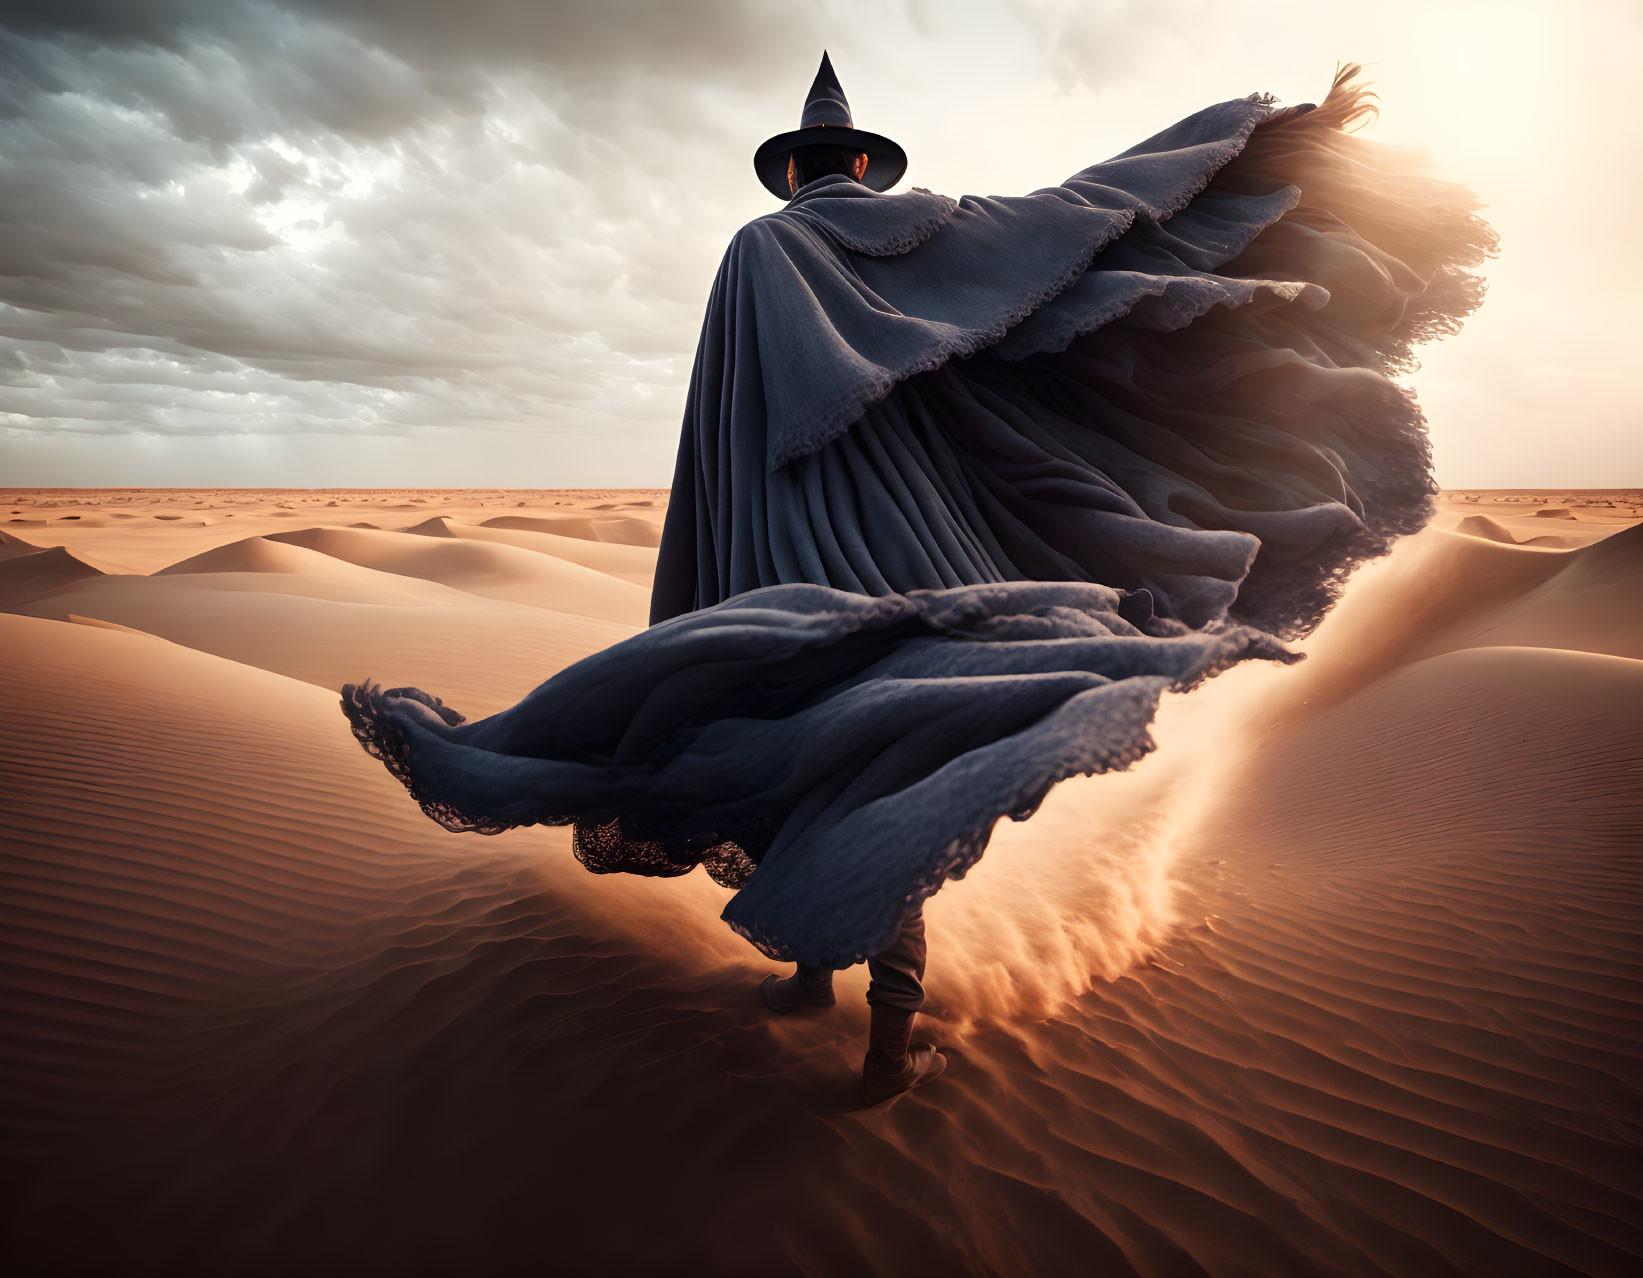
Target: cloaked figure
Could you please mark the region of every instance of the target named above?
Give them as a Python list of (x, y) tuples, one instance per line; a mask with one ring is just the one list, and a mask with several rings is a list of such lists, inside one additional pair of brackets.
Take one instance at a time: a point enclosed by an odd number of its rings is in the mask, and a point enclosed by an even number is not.
[(1027, 818), (1062, 778), (1127, 767), (1147, 751), (1157, 699), (1245, 659), (1295, 660), (1285, 642), (1313, 628), (1353, 568), (1426, 522), (1434, 490), (1425, 422), (1411, 391), (1395, 382), (1420, 342), (1454, 332), (1483, 299), (1477, 267), (1496, 247), (1469, 191), (1428, 174), (1419, 158), (1351, 131), (1375, 109), (1354, 65), (1340, 70), (1323, 102), (1280, 109), (1265, 93), (1208, 106), (1115, 157), (1026, 196), (949, 198), (918, 188), (892, 195), (907, 159), (890, 139), (858, 129), (825, 54), (799, 124), (759, 147), (754, 169), (783, 207), (737, 232), (714, 279), (692, 373), (647, 630), (555, 675), (509, 709), (471, 723), (424, 690), (348, 684), (341, 700), (357, 737), (447, 829), (494, 833), (532, 823), (574, 824), (576, 855), (594, 871), (678, 875), (699, 866), (735, 891), (722, 917), (767, 955), (797, 965), (762, 988), (775, 1011), (831, 1005), (833, 971), (868, 961), (873, 1024), (861, 1089), (869, 1104), (936, 1076), (942, 1057), (911, 1038), (924, 972), (923, 902), (977, 862), (999, 817)]

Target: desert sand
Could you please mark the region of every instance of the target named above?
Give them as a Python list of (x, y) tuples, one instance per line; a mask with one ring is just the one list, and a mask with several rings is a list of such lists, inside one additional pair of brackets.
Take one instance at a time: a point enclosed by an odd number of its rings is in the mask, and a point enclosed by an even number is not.
[(928, 1034), (950, 1053), (943, 1080), (870, 1111), (852, 1099), (867, 1017), (858, 969), (831, 1013), (772, 1022), (755, 995), (767, 963), (716, 920), (725, 894), (699, 874), (668, 882), (586, 874), (556, 828), (457, 836), (431, 823), (347, 731), (335, 689), (363, 677), (426, 688), (472, 718), (503, 708), (562, 667), (643, 627), (665, 492), (30, 490), (0, 492), (0, 770), (5, 1247), (11, 1272), (230, 1273), (1291, 1274), (1638, 1274), (1643, 1253), (1643, 492), (1446, 492), (1435, 525), (1359, 573), (1296, 667), (1239, 669), (1162, 708), (1156, 752), (1129, 774), (1065, 782), (1030, 822), (1002, 822), (980, 867), (931, 903)]

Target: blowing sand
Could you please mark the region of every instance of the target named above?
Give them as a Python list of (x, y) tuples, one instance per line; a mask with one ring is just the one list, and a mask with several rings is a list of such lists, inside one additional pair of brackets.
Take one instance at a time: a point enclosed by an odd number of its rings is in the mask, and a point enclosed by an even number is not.
[(0, 633), (4, 688), (0, 1117), (5, 1145), (4, 1234), (10, 1272), (519, 1272), (899, 1274), (1626, 1274), (1643, 1260), (1643, 492), (1448, 493), (1435, 525), (1360, 573), (1294, 668), (1242, 668), (1163, 708), (1155, 754), (1129, 774), (1064, 783), (1029, 823), (1002, 823), (981, 866), (932, 902), (929, 1025), (951, 1056), (947, 1078), (885, 1107), (856, 1110), (851, 1090), (867, 1019), (857, 970), (830, 1015), (773, 1024), (754, 992), (768, 965), (716, 920), (725, 894), (700, 875), (668, 882), (587, 875), (558, 829), (455, 836), (430, 823), (348, 733), (334, 689), (361, 676), (425, 687), (473, 718), (510, 704), (546, 676), (642, 627), (666, 494), (653, 492), (0, 491)]

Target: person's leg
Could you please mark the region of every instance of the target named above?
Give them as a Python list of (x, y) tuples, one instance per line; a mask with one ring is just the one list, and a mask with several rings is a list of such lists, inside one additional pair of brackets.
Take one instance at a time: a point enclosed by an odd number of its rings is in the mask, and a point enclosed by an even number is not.
[(907, 917), (896, 940), (885, 950), (868, 958), (870, 980), (866, 997), (870, 1005), (898, 1009), (911, 1014), (920, 1011), (924, 1001), (923, 977), (927, 958), (927, 941), (921, 906)]
[(793, 976), (781, 978), (773, 974), (765, 978), (761, 986), (761, 997), (771, 1010), (783, 1014), (807, 1007), (829, 1007), (835, 1004), (832, 969), (798, 964)]
[(912, 1024), (924, 1001), (923, 978), (928, 950), (922, 910), (914, 909), (891, 946), (868, 959), (870, 979), (867, 995), (871, 1013), (868, 1053), (864, 1060), (861, 1090), (863, 1100), (872, 1105), (940, 1075), (946, 1059), (928, 1043), (912, 1043)]

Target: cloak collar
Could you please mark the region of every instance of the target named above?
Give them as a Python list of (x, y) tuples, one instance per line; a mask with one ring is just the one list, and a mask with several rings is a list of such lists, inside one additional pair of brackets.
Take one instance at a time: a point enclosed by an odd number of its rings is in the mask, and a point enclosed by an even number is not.
[(798, 189), (784, 209), (767, 217), (796, 221), (829, 235), (845, 249), (868, 256), (887, 257), (903, 254), (928, 240), (949, 220), (958, 204), (953, 199), (916, 187), (897, 195), (874, 190), (842, 174), (828, 174)]

